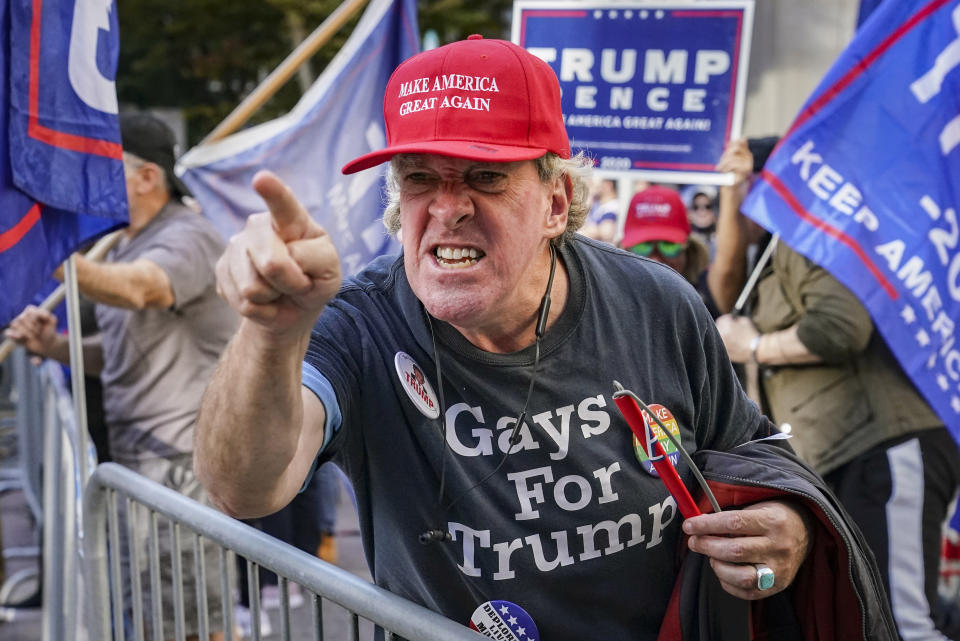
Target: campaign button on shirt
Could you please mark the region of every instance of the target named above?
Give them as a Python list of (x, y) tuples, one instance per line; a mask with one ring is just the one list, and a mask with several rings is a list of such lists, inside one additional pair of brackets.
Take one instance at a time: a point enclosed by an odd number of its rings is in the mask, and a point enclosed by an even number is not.
[(471, 616), (469, 627), (492, 639), (500, 641), (539, 641), (539, 634), (533, 620), (525, 610), (512, 602), (500, 600), (492, 600), (484, 603), (477, 608)]
[[(660, 459), (654, 454), (653, 447), (654, 442), (659, 442), (664, 452), (674, 466), (678, 464), (680, 454), (667, 435), (647, 412), (643, 409), (642, 413), (646, 423), (646, 431), (648, 442), (643, 445), (634, 435), (633, 445), (637, 458), (648, 473), (654, 476), (660, 476), (652, 462)], [(679, 443), (681, 438), (679, 426), (669, 409), (659, 404), (650, 404), (649, 408), (653, 411)]]
[(395, 354), (395, 367), (403, 389), (420, 412), (429, 418), (434, 419), (439, 418), (439, 403), (436, 395), (430, 383), (417, 363), (405, 352), (400, 351)]

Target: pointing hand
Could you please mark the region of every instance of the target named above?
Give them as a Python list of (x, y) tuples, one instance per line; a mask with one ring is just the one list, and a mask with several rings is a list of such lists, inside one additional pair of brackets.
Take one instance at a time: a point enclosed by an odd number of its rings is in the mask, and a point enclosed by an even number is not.
[(227, 302), (243, 316), (276, 333), (308, 331), (325, 305), (338, 291), (341, 281), (340, 258), (329, 236), (309, 215), (287, 186), (271, 172), (261, 171), (254, 176), (252, 185), (267, 204), (268, 211), (250, 216), (243, 230), (231, 238), (227, 248), (217, 265), (218, 290)]

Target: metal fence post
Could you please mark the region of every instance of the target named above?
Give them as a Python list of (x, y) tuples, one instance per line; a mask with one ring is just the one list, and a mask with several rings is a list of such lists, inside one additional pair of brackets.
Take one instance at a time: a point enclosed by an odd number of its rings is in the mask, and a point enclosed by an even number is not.
[(43, 423), (43, 405), (44, 399), (42, 381), (36, 369), (31, 363), (25, 349), (19, 348), (11, 356), (18, 398), (16, 413), (17, 444), (24, 495), (39, 526), (43, 524), (42, 500), (38, 495), (42, 486), (40, 461), (44, 451), (45, 433), (39, 428)]
[(106, 489), (94, 476), (85, 488), (83, 503), (85, 530), (83, 540), (83, 557), (85, 565), (85, 572), (87, 599), (87, 623), (90, 638), (100, 641), (107, 641), (112, 638), (110, 634), (110, 611), (107, 554), (107, 504)]
[(43, 641), (53, 641), (66, 638), (62, 614), (64, 607), (63, 545), (64, 537), (64, 521), (61, 513), (63, 486), (61, 463), (62, 453), (62, 435), (59, 415), (56, 409), (56, 392), (53, 386), (47, 385), (41, 402), (44, 434), (43, 496), (45, 523), (43, 534), (43, 555), (45, 560), (43, 574), (43, 615), (41, 631)]

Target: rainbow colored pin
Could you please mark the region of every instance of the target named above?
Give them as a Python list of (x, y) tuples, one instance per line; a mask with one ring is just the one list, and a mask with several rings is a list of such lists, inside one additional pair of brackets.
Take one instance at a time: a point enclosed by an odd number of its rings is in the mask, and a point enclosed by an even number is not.
[(713, 494), (699, 470), (671, 429), (659, 418), (657, 411), (648, 406), (631, 391), (625, 389), (619, 382), (614, 381), (615, 392), (613, 399), (634, 435), (635, 439), (644, 449), (648, 461), (650, 461), (667, 489), (674, 498), (684, 519), (703, 514), (680, 478), (675, 466), (645, 416), (650, 417), (690, 467), (699, 484), (708, 498), (715, 512), (721, 511)]

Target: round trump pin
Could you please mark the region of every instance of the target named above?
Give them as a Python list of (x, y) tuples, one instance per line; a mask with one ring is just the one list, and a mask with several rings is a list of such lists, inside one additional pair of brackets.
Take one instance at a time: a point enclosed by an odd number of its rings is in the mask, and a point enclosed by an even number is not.
[(484, 603), (475, 610), (470, 620), (469, 627), (492, 639), (500, 641), (538, 641), (539, 634), (533, 620), (525, 610), (512, 602), (501, 600), (492, 600)]
[(439, 415), (439, 404), (434, 391), (430, 383), (426, 378), (423, 371), (413, 359), (403, 351), (395, 353), (395, 368), (404, 391), (420, 412), (429, 418), (436, 419)]

